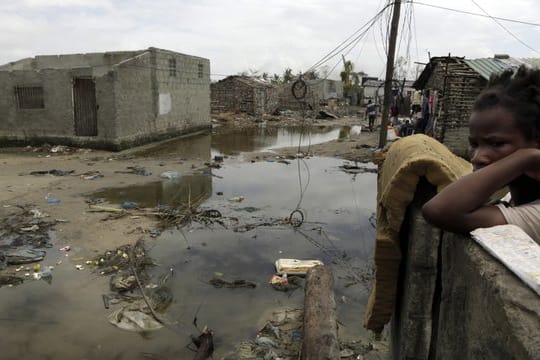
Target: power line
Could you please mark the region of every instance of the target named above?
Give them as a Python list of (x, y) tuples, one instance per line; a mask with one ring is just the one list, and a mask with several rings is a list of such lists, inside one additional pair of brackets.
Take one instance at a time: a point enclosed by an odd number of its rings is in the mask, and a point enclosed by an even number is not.
[[(339, 44), (333, 49), (308, 69), (307, 72), (311, 71), (327, 62), (332, 58), (336, 56), (341, 52), (346, 49), (365, 35), (370, 28), (374, 25), (377, 20), (391, 4), (388, 4), (381, 9), (381, 10), (350, 36)], [(348, 42), (348, 44), (344, 46), (343, 45)]]
[(449, 11), (476, 16), (495, 19), (503, 21), (518, 23), (526, 25), (535, 26), (540, 27), (540, 23), (534, 23), (526, 21), (519, 20), (500, 17), (496, 17), (478, 13), (451, 8), (424, 3), (413, 0), (408, 0), (404, 3), (412, 3), (429, 7), (436, 8)]
[(540, 53), (539, 51), (533, 48), (519, 38), (508, 29), (495, 18), (492, 16), (478, 4), (475, 0), (471, 0), (476, 6), (488, 16), (498, 25), (503, 29), (510, 35), (519, 42), (526, 47), (535, 52)]

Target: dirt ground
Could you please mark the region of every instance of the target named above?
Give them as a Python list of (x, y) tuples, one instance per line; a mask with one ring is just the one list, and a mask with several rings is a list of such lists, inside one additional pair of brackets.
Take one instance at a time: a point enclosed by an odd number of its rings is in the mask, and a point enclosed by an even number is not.
[[(114, 221), (101, 221), (111, 214), (91, 211), (86, 201), (89, 195), (103, 188), (143, 184), (159, 180), (159, 175), (165, 171), (175, 171), (184, 175), (200, 173), (208, 169), (211, 159), (195, 158), (185, 158), (183, 154), (173, 157), (143, 157), (136, 154), (157, 144), (150, 144), (138, 148), (115, 152), (47, 145), (40, 147), (10, 148), (0, 149), (0, 185), (4, 190), (0, 195), (0, 216), (4, 218), (19, 211), (19, 206), (28, 205), (47, 215), (49, 219), (61, 220), (55, 225), (55, 246), (70, 245), (72, 257), (89, 258), (100, 252), (126, 244), (133, 244), (157, 225), (157, 218), (149, 216), (125, 216)], [(370, 133), (362, 130), (359, 134), (352, 134), (347, 138), (300, 148), (281, 148), (272, 153), (255, 152), (242, 154), (243, 161), (261, 161), (277, 155), (293, 158), (302, 152), (302, 156), (316, 156), (340, 158), (353, 161), (366, 162), (371, 160), (373, 150), (378, 143), (378, 131)], [(261, 122), (268, 127), (281, 127), (294, 125), (311, 126), (346, 126), (361, 125), (363, 129), (367, 128), (364, 118), (353, 113), (336, 119), (318, 119), (289, 116), (273, 116), (260, 119), (238, 114), (222, 114), (213, 116), (212, 134), (217, 135), (243, 128), (261, 126)], [(36, 171), (47, 172), (54, 169), (71, 172), (60, 177), (52, 174), (32, 175)], [(141, 169), (152, 175), (146, 176), (129, 172), (130, 168)], [(60, 202), (51, 203), (51, 199), (56, 199)]]
[[(0, 149), (0, 163), (2, 167), (0, 178), (0, 185), (4, 190), (0, 195), (0, 216), (4, 217), (16, 210), (18, 205), (30, 204), (54, 219), (66, 220), (56, 225), (58, 241), (69, 243), (78, 256), (87, 256), (89, 252), (99, 251), (135, 241), (149, 229), (155, 226), (155, 220), (150, 217), (124, 217), (114, 222), (100, 221), (107, 215), (99, 212), (91, 212), (85, 200), (89, 194), (102, 188), (140, 184), (159, 179), (159, 174), (168, 170), (173, 170), (183, 174), (192, 174), (206, 170), (209, 159), (193, 158), (183, 158), (182, 153), (175, 158), (149, 158), (132, 156), (142, 148), (130, 149), (120, 152), (112, 152), (84, 149), (45, 146), (40, 148), (33, 147)], [(371, 159), (372, 148), (376, 146), (378, 139), (378, 132), (362, 132), (357, 135), (352, 135), (347, 139), (309, 146), (309, 154), (313, 156), (324, 156), (364, 162)], [(300, 119), (281, 116), (266, 121), (266, 126), (312, 125), (339, 126), (364, 125), (363, 118), (355, 116), (346, 116), (336, 119)], [(252, 117), (227, 114), (228, 120), (224, 121), (224, 116), (214, 118), (214, 134), (231, 131), (240, 127), (259, 126)], [(53, 169), (73, 171), (70, 175), (61, 176), (45, 175), (41, 176), (29, 175), (34, 171), (49, 171)], [(268, 157), (275, 157), (276, 153), (256, 153), (243, 154), (246, 161), (264, 160)], [(145, 176), (119, 172), (135, 166), (142, 167), (153, 175)], [(295, 156), (300, 150), (296, 147), (279, 149), (277, 153), (283, 156)], [(93, 180), (85, 180), (90, 173), (98, 173), (104, 176)], [(48, 203), (47, 197), (61, 200), (57, 205)], [(308, 147), (302, 147), (299, 152), (308, 152)]]

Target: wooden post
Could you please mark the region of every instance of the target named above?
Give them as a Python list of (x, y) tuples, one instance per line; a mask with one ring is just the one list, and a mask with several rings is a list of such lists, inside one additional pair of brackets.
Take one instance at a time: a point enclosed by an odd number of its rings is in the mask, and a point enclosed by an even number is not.
[(399, 21), (401, 0), (394, 0), (393, 13), (390, 32), (386, 70), (386, 74), (384, 88), (383, 111), (382, 115), (379, 142), (379, 148), (383, 148), (386, 144), (387, 138), (387, 133), (388, 119), (391, 96), (395, 54), (396, 43)]
[(302, 347), (301, 356), (301, 360), (336, 359), (340, 358), (339, 342), (337, 333), (336, 306), (333, 289), (333, 277), (331, 271), (323, 265), (319, 265), (314, 267), (307, 272), (306, 279), (304, 306), (304, 337)]

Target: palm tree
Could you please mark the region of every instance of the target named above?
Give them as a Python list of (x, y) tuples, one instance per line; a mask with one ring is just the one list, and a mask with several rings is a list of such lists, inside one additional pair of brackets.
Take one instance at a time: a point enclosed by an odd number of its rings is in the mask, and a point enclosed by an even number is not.
[(360, 82), (360, 74), (363, 72), (354, 72), (354, 64), (350, 60), (344, 61), (344, 68), (340, 75), (343, 85), (344, 94), (347, 98), (350, 94), (351, 90), (358, 87)]

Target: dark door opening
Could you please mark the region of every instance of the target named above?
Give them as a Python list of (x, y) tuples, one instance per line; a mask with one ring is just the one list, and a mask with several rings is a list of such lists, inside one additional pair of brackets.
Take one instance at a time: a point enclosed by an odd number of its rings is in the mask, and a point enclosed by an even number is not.
[(88, 78), (75, 78), (73, 84), (73, 95), (74, 111), (75, 133), (76, 136), (97, 136), (97, 108), (96, 99), (95, 84), (93, 80)]

